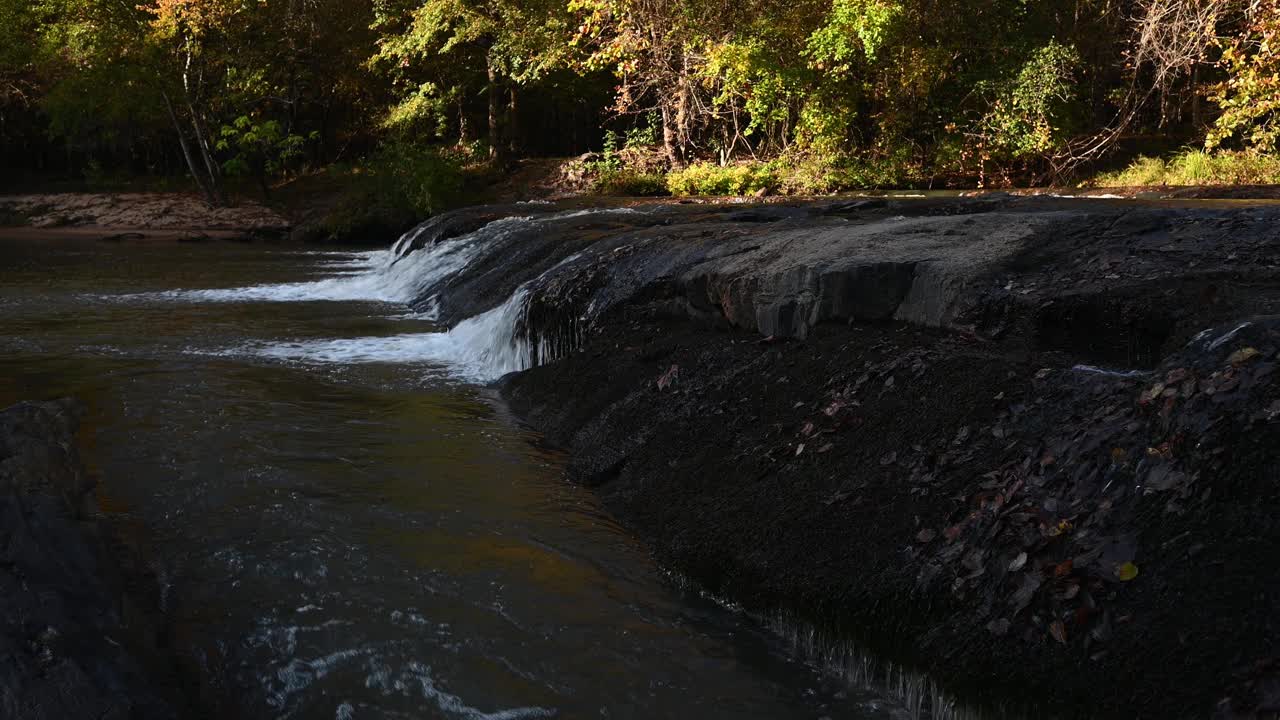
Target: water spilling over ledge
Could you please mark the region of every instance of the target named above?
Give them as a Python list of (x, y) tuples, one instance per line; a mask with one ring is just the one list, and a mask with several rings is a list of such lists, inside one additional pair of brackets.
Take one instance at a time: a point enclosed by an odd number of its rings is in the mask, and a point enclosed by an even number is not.
[[(1132, 717), (1134, 707), (1168, 715), (1206, 716), (1223, 696), (1243, 708), (1270, 676), (1225, 681), (1236, 656), (1264, 657), (1272, 636), (1255, 632), (1276, 609), (1258, 601), (1257, 580), (1205, 585), (1195, 570), (1207, 561), (1242, 579), (1277, 546), (1275, 365), (1280, 302), (1274, 208), (1231, 209), (1047, 198), (862, 202), (742, 208), (657, 205), (638, 212), (474, 208), (432, 219), (358, 274), (319, 279), (313, 289), (361, 287), (371, 301), (393, 297), (435, 324), (434, 331), (339, 340), (313, 337), (245, 346), (240, 352), (299, 362), (420, 361), (470, 380), (495, 381), (514, 410), (571, 454), (569, 477), (596, 489), (610, 509), (651, 542), (659, 558), (716, 593), (757, 609), (789, 608), (798, 622), (844, 630), (821, 644), (856, 677), (862, 661), (838, 649), (852, 637), (860, 648), (888, 648), (903, 699), (923, 713), (924, 675), (985, 707), (1002, 700), (1068, 716)], [(1195, 627), (1207, 611), (1236, 619), (1211, 633), (1180, 636), (1169, 627)], [(957, 705), (938, 699), (939, 714)]]

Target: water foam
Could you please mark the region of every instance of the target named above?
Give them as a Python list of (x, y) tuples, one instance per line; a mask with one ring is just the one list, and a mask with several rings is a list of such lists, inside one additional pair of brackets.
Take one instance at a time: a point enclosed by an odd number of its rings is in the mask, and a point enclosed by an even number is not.
[(326, 260), (319, 263), (327, 272), (327, 277), (311, 281), (265, 284), (230, 288), (188, 289), (105, 297), (102, 299), (186, 302), (269, 302), (365, 301), (408, 304), (438, 282), (461, 272), (490, 245), (530, 225), (597, 214), (627, 214), (637, 212), (629, 208), (594, 208), (541, 215), (500, 218), (473, 232), (414, 251), (409, 251), (416, 239), (433, 226), (431, 221), (422, 224), (401, 236), (390, 249), (358, 253), (340, 253), (345, 259)]
[(236, 354), (245, 354), (279, 360), (322, 364), (385, 363), (436, 363), (447, 366), (453, 374), (469, 380), (487, 382), (511, 372), (527, 369), (533, 364), (533, 347), (525, 334), (517, 330), (527, 310), (528, 292), (523, 286), (500, 306), (461, 322), (448, 332), (416, 333), (383, 336), (268, 343), (241, 348)]
[[(501, 218), (467, 234), (412, 251), (413, 243), (434, 224), (428, 221), (400, 237), (389, 250), (356, 254), (345, 259), (325, 262), (331, 275), (321, 280), (220, 289), (182, 290), (148, 294), (145, 298), (192, 302), (241, 302), (372, 301), (401, 304), (421, 299), (425, 312), (401, 317), (416, 319), (435, 319), (438, 296), (428, 294), (442, 282), (463, 272), (471, 263), (512, 234), (538, 224), (600, 214), (635, 214), (632, 208), (580, 209), (544, 215)], [(539, 335), (530, 331), (526, 322), (530, 293), (528, 283), (517, 289), (502, 305), (463, 321), (447, 332), (256, 343), (213, 354), (226, 356), (252, 356), (284, 361), (323, 364), (381, 363), (409, 364), (422, 363), (443, 365), (462, 379), (483, 382), (560, 357), (580, 344), (582, 324), (574, 319), (568, 328)], [(576, 253), (560, 261), (557, 268), (579, 258)]]

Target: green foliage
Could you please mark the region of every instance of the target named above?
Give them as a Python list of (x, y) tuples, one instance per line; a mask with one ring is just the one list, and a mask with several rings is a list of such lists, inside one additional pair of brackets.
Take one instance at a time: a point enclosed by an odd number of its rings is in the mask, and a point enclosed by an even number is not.
[(619, 151), (619, 135), (612, 128), (605, 133), (603, 147), (598, 159), (586, 162), (588, 172), (597, 173), (609, 173), (616, 172), (622, 169), (623, 163)]
[[(657, 192), (657, 173), (673, 166), (669, 188), (676, 193), (825, 192), (945, 179), (973, 184), (992, 172), (1013, 183), (1054, 167), (1112, 127), (1164, 137), (1161, 147), (1188, 144), (1253, 152), (1146, 160), (1127, 171), (1135, 176), (1213, 182), (1225, 177), (1267, 177), (1266, 155), (1280, 146), (1280, 0), (1161, 0), (1171, 19), (1208, 7), (1208, 17), (1174, 29), (1168, 22), (1144, 36), (1130, 17), (1151, 3), (1130, 3), (1119, 13), (1111, 0), (756, 0), (744, 5), (702, 0), (275, 0), (0, 0), (0, 160), (20, 155), (32, 165), (65, 158), (69, 175), (108, 179), (146, 167), (217, 186), (220, 174), (256, 176), (261, 183), (341, 158), (369, 171), (361, 184), (386, 185), (371, 201), (413, 213), (441, 205), (457, 169), (450, 153), (423, 150), (428, 146), (469, 146), (485, 135), (496, 172), (537, 140), (564, 135), (555, 152), (575, 154), (604, 142), (604, 151), (584, 169), (601, 192)], [(1151, 58), (1163, 52), (1177, 62), (1155, 73)], [(1129, 107), (1133, 97), (1162, 97), (1161, 106)]]
[(662, 173), (642, 172), (623, 168), (614, 170), (607, 170), (597, 174), (593, 184), (593, 191), (598, 194), (612, 196), (657, 196), (669, 194), (666, 177)]
[(781, 186), (778, 164), (771, 162), (763, 163), (755, 162), (721, 166), (710, 163), (696, 163), (682, 169), (670, 172), (667, 177), (667, 187), (673, 195), (702, 195), (735, 196), (754, 194), (760, 192), (776, 192)]
[(464, 186), (464, 165), (471, 159), (466, 149), (433, 147), (393, 141), (384, 145), (361, 165), (344, 168), (333, 173), (344, 191), (320, 224), (325, 233), (337, 237), (366, 236), (375, 237), (393, 236), (424, 218), (451, 208), (458, 203)]
[(979, 91), (986, 99), (986, 108), (975, 133), (981, 150), (997, 160), (1024, 160), (1043, 156), (1061, 148), (1071, 133), (1076, 97), (1076, 75), (1081, 62), (1078, 52), (1072, 47), (1053, 41), (1033, 51), (1012, 76), (996, 81), (979, 83)]
[[(307, 138), (286, 132), (277, 120), (256, 121), (248, 116), (242, 115), (234, 120), (231, 124), (222, 126), (216, 147), (227, 156), (222, 165), (228, 175), (252, 175), (261, 179), (282, 173), (303, 154)], [(313, 133), (310, 140), (315, 140), (317, 136)]]
[(919, 176), (919, 168), (913, 164), (904, 150), (886, 155), (822, 157), (809, 156), (797, 159), (785, 166), (783, 189), (789, 193), (805, 195), (826, 194), (843, 191), (894, 188), (915, 184)]
[(903, 4), (895, 0), (833, 0), (826, 22), (809, 37), (807, 45), (808, 55), (819, 68), (827, 72), (841, 75), (856, 72), (859, 66), (874, 61), (892, 40), (905, 14)]
[(447, 209), (455, 203), (462, 186), (462, 157), (445, 150), (399, 142), (384, 145), (365, 166), (370, 179), (369, 190), (375, 195), (373, 203), (407, 211), (424, 218)]
[(1205, 145), (1210, 149), (1234, 142), (1238, 145), (1262, 152), (1278, 150), (1280, 138), (1280, 0), (1266, 0), (1256, 4), (1252, 20), (1238, 36), (1227, 42), (1219, 63), (1227, 74), (1227, 79), (1213, 88), (1211, 98), (1222, 110), (1213, 127), (1207, 135)]
[[(657, 144), (659, 139), (659, 119), (656, 112), (651, 112), (646, 115), (646, 122), (642, 125), (636, 125), (628, 129), (625, 134), (624, 149), (630, 149), (642, 148)], [(609, 134), (606, 132), (606, 144), (609, 144)], [(616, 138), (613, 141), (616, 146)]]
[(1196, 149), (1189, 149), (1167, 158), (1140, 156), (1123, 170), (1100, 174), (1091, 180), (1090, 185), (1098, 187), (1222, 185), (1248, 184), (1280, 184), (1280, 156), (1250, 151), (1228, 152), (1208, 152)]

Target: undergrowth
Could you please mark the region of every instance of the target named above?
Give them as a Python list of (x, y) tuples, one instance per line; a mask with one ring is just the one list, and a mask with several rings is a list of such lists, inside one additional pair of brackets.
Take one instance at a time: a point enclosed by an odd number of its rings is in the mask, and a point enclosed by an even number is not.
[(1121, 170), (1099, 174), (1087, 184), (1100, 187), (1227, 185), (1255, 185), (1280, 183), (1280, 157), (1256, 152), (1210, 152), (1194, 149), (1188, 149), (1168, 157), (1141, 156)]

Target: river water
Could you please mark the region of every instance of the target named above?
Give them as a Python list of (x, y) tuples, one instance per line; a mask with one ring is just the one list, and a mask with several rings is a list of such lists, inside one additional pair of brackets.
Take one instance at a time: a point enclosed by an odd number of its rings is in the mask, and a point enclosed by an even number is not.
[(99, 480), (100, 507), (122, 532), (139, 527), (152, 556), (174, 645), (191, 656), (220, 718), (903, 718), (903, 709), (865, 689), (849, 687), (789, 653), (783, 641), (743, 616), (677, 586), (586, 492), (563, 482), (562, 459), (513, 419), (430, 320), (412, 314), (378, 283), (388, 254), (231, 244), (184, 244), (24, 238), (0, 241), (0, 404), (73, 395), (87, 402), (86, 457)]

